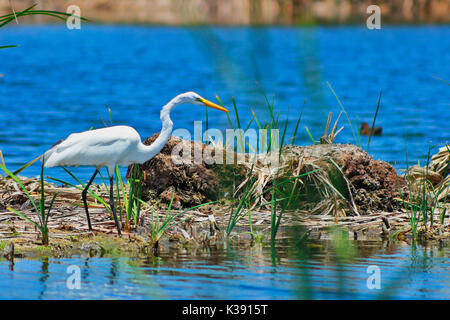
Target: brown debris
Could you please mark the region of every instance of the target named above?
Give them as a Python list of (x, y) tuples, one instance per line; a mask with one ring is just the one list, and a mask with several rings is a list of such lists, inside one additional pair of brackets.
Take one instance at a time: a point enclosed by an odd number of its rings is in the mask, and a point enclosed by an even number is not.
[[(403, 190), (406, 183), (404, 179), (396, 173), (395, 169), (389, 164), (383, 161), (375, 160), (368, 154), (356, 146), (349, 144), (318, 144), (304, 147), (296, 146), (286, 146), (283, 150), (279, 174), (285, 176), (293, 176), (320, 168), (321, 179), (328, 179), (336, 185), (336, 189), (345, 190), (344, 195), (347, 199), (332, 200), (335, 206), (334, 211), (346, 206), (355, 214), (366, 214), (370, 211), (392, 211), (399, 206), (393, 199), (399, 196), (399, 186)], [(174, 196), (173, 207), (177, 208), (195, 205), (225, 197), (227, 192), (230, 197), (235, 190), (231, 190), (232, 185), (239, 186), (249, 178), (251, 165), (219, 165), (209, 164), (203, 159), (201, 163), (181, 164), (176, 164), (172, 161), (171, 152), (178, 144), (188, 144), (193, 160), (194, 148), (199, 148), (204, 153), (208, 154), (204, 149), (213, 147), (201, 143), (183, 140), (172, 136), (161, 152), (152, 159), (142, 165), (144, 172), (144, 189), (150, 197), (159, 199), (168, 204)], [(265, 202), (270, 202), (270, 193), (266, 192), (262, 197), (263, 192), (271, 187), (272, 174), (257, 162), (252, 174), (257, 176), (259, 187), (254, 189), (261, 194), (260, 201)], [(312, 200), (318, 204), (329, 191), (315, 193), (322, 196)], [(157, 138), (158, 134), (154, 134), (151, 138), (147, 138), (144, 143), (149, 145)], [(311, 191), (300, 188), (298, 192), (307, 193)], [(126, 176), (129, 176), (133, 166), (130, 167)]]

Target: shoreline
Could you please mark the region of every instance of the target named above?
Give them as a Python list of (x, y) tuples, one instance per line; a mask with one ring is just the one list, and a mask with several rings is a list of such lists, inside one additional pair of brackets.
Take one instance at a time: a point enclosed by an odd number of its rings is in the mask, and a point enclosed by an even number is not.
[[(84, 29), (83, 28), (92, 26), (96, 27), (100, 26), (119, 27), (129, 26), (130, 27), (161, 28), (211, 28), (230, 29), (249, 28), (260, 29), (277, 28), (294, 29), (298, 28), (303, 29), (316, 29), (321, 28), (325, 29), (330, 28), (355, 28), (368, 29), (364, 23), (356, 22), (335, 23), (331, 22), (318, 24), (238, 24), (231, 25), (227, 24), (214, 24), (202, 23), (188, 24), (171, 24), (144, 22), (135, 22), (131, 21), (121, 22), (95, 21), (90, 21), (82, 23), (80, 31)], [(407, 28), (434, 27), (450, 27), (450, 21), (448, 22), (387, 22), (383, 24), (380, 30), (368, 30), (371, 31), (381, 31), (384, 29)], [(20, 27), (49, 26), (57, 26), (62, 28), (66, 28), (66, 26), (58, 21), (50, 20), (44, 22), (40, 22), (24, 20), (17, 25), (14, 25), (14, 28)], [(11, 26), (6, 26), (5, 29), (11, 29)]]
[[(93, 231), (77, 229), (66, 230), (71, 227), (63, 222), (60, 227), (50, 228), (49, 245), (42, 245), (39, 233), (33, 230), (31, 224), (27, 222), (13, 222), (14, 228), (9, 234), (3, 229), (0, 236), (0, 257), (9, 260), (17, 258), (36, 258), (41, 257), (66, 258), (78, 255), (92, 257), (120, 256), (125, 257), (160, 256), (162, 251), (167, 253), (173, 250), (186, 249), (208, 249), (233, 245), (248, 247), (272, 245), (267, 236), (264, 240), (254, 239), (248, 232), (248, 226), (244, 223), (238, 225), (232, 238), (226, 238), (224, 222), (228, 216), (217, 216), (217, 228), (213, 233), (209, 223), (204, 223), (205, 216), (196, 216), (190, 220), (190, 227), (184, 226), (169, 229), (155, 248), (147, 234), (140, 231), (123, 232), (122, 238), (117, 236), (114, 224), (104, 221), (110, 227), (106, 228), (94, 227)], [(373, 243), (393, 243), (410, 245), (414, 243), (406, 213), (385, 213), (381, 212), (358, 218), (338, 219), (336, 222), (332, 216), (325, 220), (323, 216), (304, 216), (293, 224), (284, 225), (280, 230), (277, 241), (300, 239), (305, 239), (312, 244), (330, 240), (335, 230), (340, 230), (348, 236), (348, 240), (358, 243), (368, 242)], [(420, 226), (417, 244), (428, 246), (449, 245), (450, 241), (450, 222), (443, 225), (436, 223), (433, 228)], [(271, 218), (269, 213), (263, 213), (266, 218), (264, 223), (255, 228), (264, 233), (268, 228), (267, 220)], [(384, 218), (388, 219), (391, 228), (386, 232)], [(0, 219), (4, 225), (4, 212), (0, 212)], [(85, 218), (82, 211), (78, 211), (77, 216)], [(261, 213), (254, 212), (256, 216)]]
[[(341, 1), (329, 0), (314, 1), (308, 0), (235, 0), (219, 1), (197, 0), (185, 0), (181, 2), (176, 0), (145, 0), (133, 2), (124, 0), (79, 0), (76, 4), (84, 17), (112, 23), (135, 22), (174, 25), (193, 25), (198, 24), (221, 25), (270, 25), (274, 24), (289, 25), (334, 23), (346, 23), (356, 21), (364, 24), (369, 16), (367, 9), (369, 5), (365, 0), (352, 1), (348, 0)], [(387, 22), (450, 22), (449, 9), (449, 3), (445, 0), (426, 1), (412, 0), (408, 1), (394, 0), (387, 3), (375, 3), (380, 9), (382, 23)], [(66, 12), (69, 5), (67, 1), (59, 0), (47, 1), (43, 0), (36, 3), (36, 10), (52, 10)], [(12, 4), (15, 11), (19, 11), (29, 7), (36, 2), (28, 0), (15, 0)], [(0, 7), (0, 15), (12, 12), (11, 4), (5, 1)], [(27, 20), (40, 22), (49, 20), (44, 17), (27, 17)]]

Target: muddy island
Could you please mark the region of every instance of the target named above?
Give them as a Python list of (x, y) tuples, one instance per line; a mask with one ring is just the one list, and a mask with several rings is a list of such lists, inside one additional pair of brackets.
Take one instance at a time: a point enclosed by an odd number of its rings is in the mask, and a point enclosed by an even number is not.
[[(45, 208), (49, 211), (51, 198), (55, 195), (48, 219), (49, 246), (42, 246), (42, 233), (33, 223), (16, 214), (14, 210), (37, 222), (36, 211), (21, 184), (34, 199), (40, 196), (42, 183), (37, 179), (20, 177), (19, 181), (3, 176), (0, 182), (0, 254), (7, 257), (13, 251), (31, 255), (42, 253), (59, 256), (80, 253), (96, 256), (115, 251), (157, 255), (162, 246), (214, 246), (229, 240), (247, 243), (270, 241), (274, 218), (279, 224), (279, 233), (275, 236), (282, 239), (284, 230), (300, 225), (307, 231), (301, 235), (317, 239), (326, 238), (329, 228), (343, 227), (354, 240), (367, 239), (401, 241), (427, 240), (443, 242), (448, 241), (450, 233), (449, 210), (449, 168), (450, 153), (448, 146), (442, 147), (426, 167), (413, 167), (400, 176), (389, 163), (374, 159), (360, 148), (350, 144), (318, 144), (307, 146), (283, 146), (276, 169), (261, 158), (249, 159), (248, 155), (234, 164), (215, 164), (206, 155), (200, 163), (191, 162), (173, 163), (172, 156), (176, 147), (179, 156), (193, 156), (196, 149), (213, 158), (219, 151), (224, 160), (231, 154), (236, 159), (240, 156), (233, 151), (172, 137), (162, 151), (152, 159), (142, 165), (128, 167), (128, 179), (134, 170), (140, 171), (141, 203), (139, 216), (127, 218), (126, 197), (119, 204), (120, 218), (124, 235), (120, 239), (116, 234), (110, 211), (99, 199), (108, 197), (108, 188), (104, 185), (93, 185), (88, 200), (94, 232), (89, 233), (80, 195), (80, 186), (61, 186), (47, 182), (43, 183), (46, 197)], [(156, 139), (157, 134), (145, 140), (144, 144), (149, 144)], [(129, 193), (129, 186), (123, 183), (123, 189), (117, 192)]]

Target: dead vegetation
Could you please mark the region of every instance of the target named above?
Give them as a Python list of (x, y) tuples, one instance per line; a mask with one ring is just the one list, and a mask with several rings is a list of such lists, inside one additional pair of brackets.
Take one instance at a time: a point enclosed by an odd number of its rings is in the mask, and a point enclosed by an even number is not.
[(430, 199), (436, 199), (437, 202), (446, 203), (450, 202), (450, 146), (447, 145), (439, 149), (438, 153), (432, 156), (428, 165), (422, 166), (417, 165), (410, 168), (406, 171), (406, 175), (411, 181), (413, 191), (416, 193), (420, 192), (421, 187), (425, 183), (431, 185), (428, 190)]

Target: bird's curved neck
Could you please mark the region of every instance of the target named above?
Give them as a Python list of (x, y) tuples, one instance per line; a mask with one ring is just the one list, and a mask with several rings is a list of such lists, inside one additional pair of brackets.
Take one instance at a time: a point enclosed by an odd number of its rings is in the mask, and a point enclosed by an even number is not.
[(175, 97), (161, 109), (160, 117), (162, 124), (162, 128), (160, 133), (156, 140), (149, 146), (145, 145), (141, 142), (138, 149), (137, 153), (135, 157), (136, 159), (135, 163), (139, 163), (141, 164), (154, 157), (158, 153), (160, 152), (169, 139), (171, 135), (173, 127), (173, 123), (170, 118), (170, 113), (172, 109), (182, 102), (177, 100), (177, 97)]

